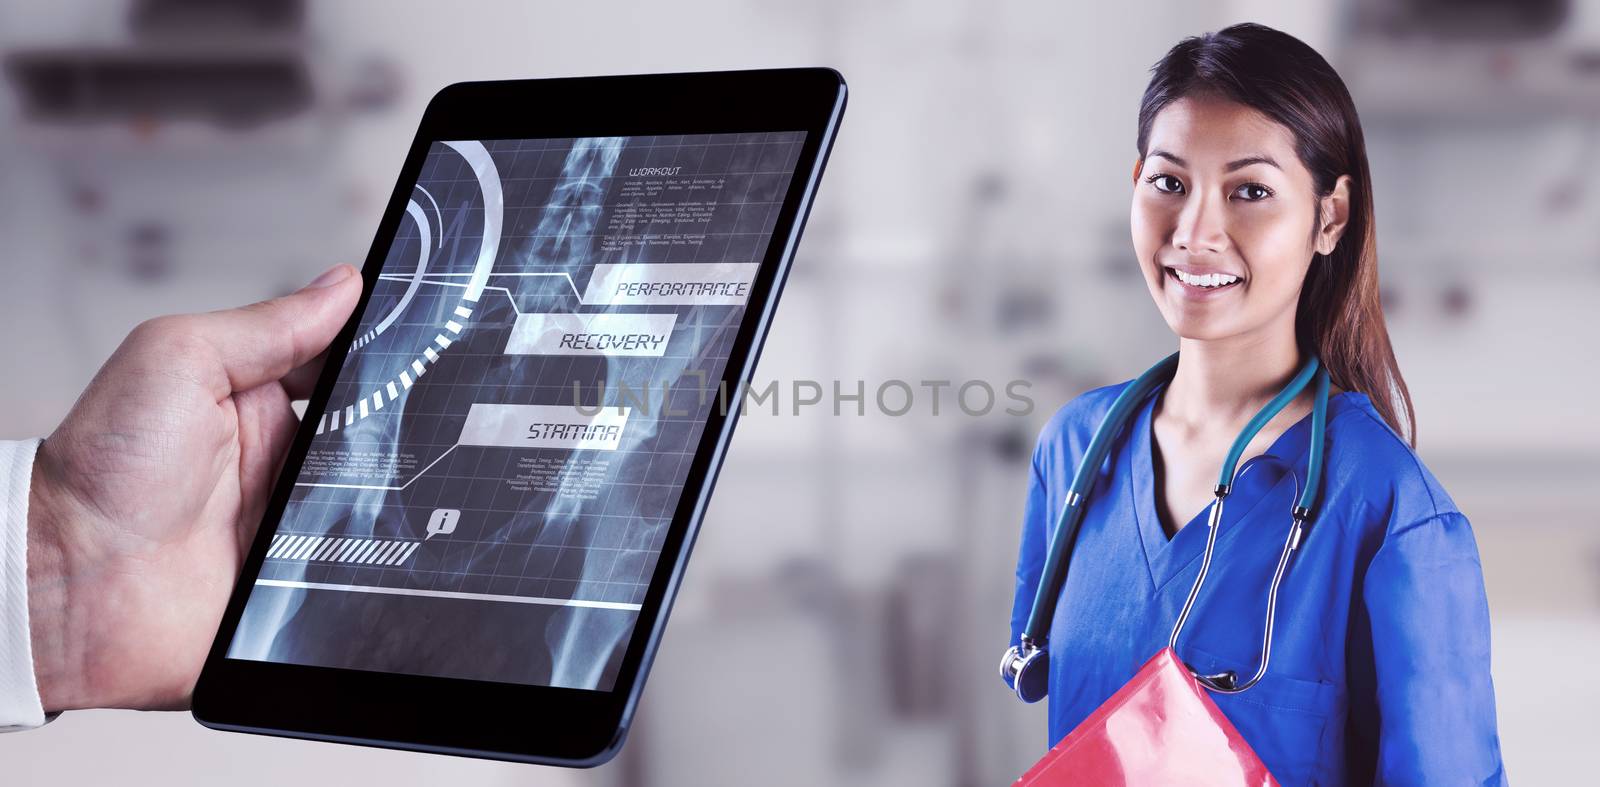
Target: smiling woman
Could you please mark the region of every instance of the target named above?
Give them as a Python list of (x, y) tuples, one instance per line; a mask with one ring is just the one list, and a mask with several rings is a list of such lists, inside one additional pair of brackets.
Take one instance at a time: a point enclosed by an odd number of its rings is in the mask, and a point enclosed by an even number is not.
[[(1066, 404), (1044, 428), (1035, 453), (1013, 606), (1012, 645), (1001, 672), (1024, 699), (1050, 696), (1050, 741), (1085, 740), (1122, 698), (1137, 666), (1172, 648), (1232, 726), (1281, 784), (1504, 783), (1489, 662), (1488, 610), (1476, 545), (1468, 521), (1413, 452), (1413, 410), (1387, 334), (1379, 299), (1371, 184), (1359, 118), (1342, 80), (1321, 56), (1294, 37), (1257, 25), (1240, 25), (1181, 42), (1156, 65), (1141, 105), (1130, 217), (1134, 253), (1156, 306), (1177, 338), (1178, 354), (1137, 381), (1093, 390)], [(1030, 659), (1048, 665), (1043, 687), (1023, 673)], [(1134, 758), (1174, 767), (1163, 751), (1128, 751)], [(1146, 778), (1169, 782), (1169, 771), (1143, 771)]]

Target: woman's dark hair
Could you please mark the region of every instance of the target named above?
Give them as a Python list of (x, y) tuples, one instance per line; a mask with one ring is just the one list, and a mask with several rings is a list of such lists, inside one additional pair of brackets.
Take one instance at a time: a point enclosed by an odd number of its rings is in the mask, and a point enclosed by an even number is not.
[(1311, 173), (1318, 198), (1329, 195), (1342, 174), (1350, 177), (1350, 216), (1345, 231), (1331, 254), (1315, 256), (1302, 288), (1296, 316), (1297, 340), (1303, 350), (1314, 351), (1326, 366), (1334, 383), (1345, 389), (1366, 393), (1389, 426), (1415, 446), (1415, 412), (1388, 336), (1380, 300), (1370, 174), (1360, 120), (1345, 84), (1326, 60), (1308, 45), (1289, 35), (1261, 25), (1245, 23), (1179, 42), (1155, 65), (1139, 109), (1137, 146), (1141, 160), (1146, 154), (1151, 126), (1158, 113), (1173, 101), (1189, 96), (1214, 95), (1250, 107), (1289, 129), (1295, 139), (1298, 158)]

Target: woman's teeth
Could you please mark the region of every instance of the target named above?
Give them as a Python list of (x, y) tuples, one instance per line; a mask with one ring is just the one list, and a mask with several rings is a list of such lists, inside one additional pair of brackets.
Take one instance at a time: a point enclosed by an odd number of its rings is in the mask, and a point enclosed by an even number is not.
[(1230, 285), (1238, 281), (1240, 277), (1222, 273), (1214, 273), (1199, 275), (1192, 275), (1174, 268), (1173, 271), (1177, 278), (1184, 283), (1193, 286), (1204, 288), (1213, 288)]

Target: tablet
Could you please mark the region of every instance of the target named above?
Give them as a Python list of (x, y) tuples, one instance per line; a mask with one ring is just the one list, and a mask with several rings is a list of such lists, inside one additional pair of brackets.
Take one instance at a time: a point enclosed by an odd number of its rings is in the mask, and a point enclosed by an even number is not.
[(612, 757), (626, 734), (730, 436), (845, 104), (845, 84), (834, 70), (803, 69), (471, 83), (448, 86), (429, 103), (364, 267), (364, 296), (330, 353), (194, 692), (193, 713), (202, 724), (221, 729), (540, 763), (587, 766)]

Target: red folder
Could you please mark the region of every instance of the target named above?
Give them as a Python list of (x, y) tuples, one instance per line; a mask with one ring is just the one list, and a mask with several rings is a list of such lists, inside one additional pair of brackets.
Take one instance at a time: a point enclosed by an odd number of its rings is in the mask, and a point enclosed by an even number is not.
[(1141, 667), (1137, 674), (1014, 783), (1018, 787), (1052, 787), (1056, 785), (1191, 785), (1195, 787), (1276, 787), (1277, 783), (1254, 752), (1169, 647), (1159, 652)]

